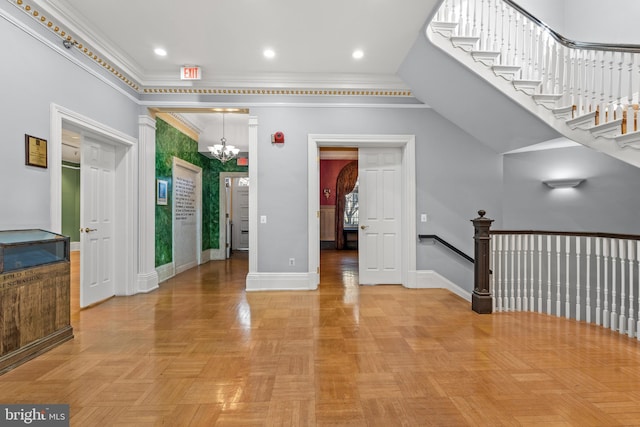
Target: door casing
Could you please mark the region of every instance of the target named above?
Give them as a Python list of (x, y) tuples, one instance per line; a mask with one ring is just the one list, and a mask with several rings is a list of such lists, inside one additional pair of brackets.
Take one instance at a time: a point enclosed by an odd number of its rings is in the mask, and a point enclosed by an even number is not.
[(308, 134), (308, 141), (308, 245), (309, 275), (316, 288), (319, 283), (320, 250), (319, 245), (320, 231), (319, 210), (319, 147), (381, 147), (400, 147), (402, 152), (402, 169), (401, 173), (402, 185), (402, 220), (401, 235), (402, 285), (411, 288), (416, 286), (416, 175), (415, 160), (415, 135), (392, 135)]

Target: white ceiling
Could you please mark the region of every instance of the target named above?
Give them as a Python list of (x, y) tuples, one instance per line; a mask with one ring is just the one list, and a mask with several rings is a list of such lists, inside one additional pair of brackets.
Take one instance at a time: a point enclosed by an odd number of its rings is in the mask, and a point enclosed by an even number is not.
[[(366, 87), (403, 87), (396, 72), (438, 0), (326, 0), (313, 2), (304, 0), (32, 0), (51, 13), (80, 41), (86, 43), (143, 86), (186, 85), (179, 80), (179, 67), (185, 65), (202, 66), (203, 81), (198, 83), (221, 86), (332, 87), (362, 85)], [(269, 61), (261, 54), (267, 46), (275, 51), (277, 56)], [(355, 61), (351, 55), (355, 49), (362, 49), (365, 57)], [(160, 58), (152, 52), (157, 47), (163, 47), (169, 54)]]

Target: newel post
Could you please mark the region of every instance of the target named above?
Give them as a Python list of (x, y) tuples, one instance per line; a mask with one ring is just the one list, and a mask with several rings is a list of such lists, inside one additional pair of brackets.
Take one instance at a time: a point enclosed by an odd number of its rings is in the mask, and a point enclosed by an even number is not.
[(472, 220), (475, 229), (474, 236), (474, 256), (475, 260), (474, 267), (474, 289), (472, 295), (472, 310), (481, 314), (492, 314), (492, 297), (490, 291), (490, 227), (493, 220), (483, 217), (487, 213), (483, 210), (478, 210), (479, 217)]

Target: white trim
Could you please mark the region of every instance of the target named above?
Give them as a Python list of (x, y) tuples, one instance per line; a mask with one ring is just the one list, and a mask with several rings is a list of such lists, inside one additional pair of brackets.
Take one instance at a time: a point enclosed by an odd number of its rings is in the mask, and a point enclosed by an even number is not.
[(246, 291), (264, 291), (287, 290), (313, 290), (317, 288), (317, 284), (315, 284), (315, 274), (305, 273), (248, 273), (246, 283)]
[[(118, 199), (119, 203), (115, 213), (115, 222), (119, 225), (114, 234), (114, 245), (119, 248), (114, 257), (114, 265), (119, 266), (117, 273), (117, 279), (114, 291), (116, 295), (130, 295), (135, 293), (137, 258), (137, 238), (138, 234), (137, 211), (137, 139), (73, 111), (52, 103), (50, 107), (50, 141), (49, 152), (51, 165), (62, 165), (62, 134), (63, 122), (78, 128), (101, 141), (108, 141), (124, 151), (122, 159), (115, 171), (117, 185), (122, 189)], [(62, 167), (52, 167), (50, 169), (50, 191), (51, 195), (50, 212), (51, 230), (59, 233), (61, 229), (62, 217), (61, 209), (62, 203)]]
[(73, 252), (79, 252), (80, 250), (80, 242), (70, 242), (70, 251)]
[(249, 127), (248, 139), (249, 147), (249, 181), (250, 179), (249, 193), (249, 269), (246, 281), (246, 287), (249, 288), (253, 275), (257, 274), (258, 258), (258, 189), (259, 185), (258, 178), (258, 120), (256, 116), (249, 116)]
[(422, 270), (416, 272), (416, 280), (414, 288), (417, 289), (425, 289), (438, 288), (445, 289), (453, 293), (470, 302), (471, 300), (471, 293), (450, 281), (438, 273), (432, 270)]
[(161, 283), (175, 276), (175, 266), (173, 262), (172, 262), (159, 266), (155, 268), (156, 274), (157, 272), (158, 283)]
[[(431, 109), (429, 105), (421, 103), (370, 103), (362, 102), (358, 103), (324, 102), (276, 102), (272, 101), (266, 102), (251, 101), (241, 102), (208, 102), (186, 101), (165, 101), (141, 100), (137, 103), (142, 106), (146, 106), (150, 108), (160, 108), (167, 109), (174, 108), (178, 109), (185, 108), (267, 108), (358, 108), (391, 109)], [(272, 95), (255, 95), (258, 96), (274, 96)]]
[(390, 135), (308, 134), (308, 241), (309, 275), (314, 277), (313, 283), (317, 286), (319, 282), (320, 253), (319, 244), (319, 184), (319, 147), (402, 147), (402, 193), (403, 206), (401, 239), (402, 251), (401, 255), (402, 263), (402, 285), (406, 287), (415, 287), (415, 277), (413, 273), (416, 269), (416, 181), (415, 158), (415, 135)]

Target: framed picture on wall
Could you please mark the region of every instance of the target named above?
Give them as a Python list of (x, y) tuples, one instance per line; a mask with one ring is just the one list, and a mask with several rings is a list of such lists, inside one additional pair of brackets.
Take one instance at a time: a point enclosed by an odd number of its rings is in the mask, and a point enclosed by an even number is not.
[(25, 134), (25, 164), (29, 166), (34, 166), (44, 168), (48, 168), (47, 145), (47, 140), (29, 135)]
[(169, 181), (157, 179), (157, 197), (156, 201), (157, 205), (167, 205), (168, 182)]

